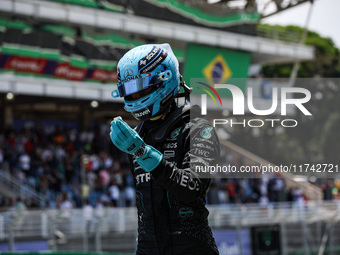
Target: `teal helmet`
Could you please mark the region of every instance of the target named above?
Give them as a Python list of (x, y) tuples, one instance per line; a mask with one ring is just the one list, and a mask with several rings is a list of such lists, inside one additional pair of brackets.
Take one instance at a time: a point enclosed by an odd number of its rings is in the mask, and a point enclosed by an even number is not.
[(138, 120), (146, 120), (164, 114), (170, 107), (180, 89), (180, 77), (178, 60), (173, 53), (169, 44), (146, 44), (134, 48), (128, 51), (120, 60), (117, 67), (118, 89), (111, 92), (113, 97), (124, 97), (125, 110), (129, 112)]

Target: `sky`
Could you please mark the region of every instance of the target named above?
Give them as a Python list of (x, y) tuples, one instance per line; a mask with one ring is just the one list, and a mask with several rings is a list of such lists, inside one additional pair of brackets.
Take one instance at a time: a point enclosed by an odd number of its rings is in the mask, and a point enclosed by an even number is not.
[[(340, 47), (340, 0), (315, 0), (311, 15), (310, 22), (309, 21), (308, 29), (316, 32), (325, 37), (330, 37), (334, 42), (339, 49)], [(282, 25), (296, 25), (304, 27), (306, 23), (307, 16), (309, 9), (311, 3), (307, 2), (267, 18), (263, 19), (263, 23)]]

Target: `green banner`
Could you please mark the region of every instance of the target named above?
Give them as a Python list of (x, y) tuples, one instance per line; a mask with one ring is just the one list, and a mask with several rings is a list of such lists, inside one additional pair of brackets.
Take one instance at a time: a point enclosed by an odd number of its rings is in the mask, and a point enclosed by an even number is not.
[[(259, 13), (253, 12), (241, 11), (241, 9), (229, 9), (229, 11), (221, 11), (221, 14), (217, 15), (218, 12), (217, 7), (211, 6), (208, 8), (201, 7), (196, 4), (189, 4), (181, 0), (149, 0), (139, 1), (136, 0), (131, 2), (129, 8), (132, 8), (135, 14), (140, 15), (138, 8), (141, 6), (136, 3), (140, 2), (142, 4), (150, 4), (159, 10), (162, 9), (163, 14), (165, 10), (171, 13), (179, 14), (183, 17), (191, 19), (196, 23), (214, 27), (223, 27), (242, 24), (246, 23), (251, 24), (256, 24), (259, 20), (261, 16)], [(123, 3), (125, 1), (101, 0), (50, 0), (52, 1), (83, 6), (91, 8), (103, 9), (122, 13), (126, 12), (126, 7)], [(128, 4), (131, 1), (127, 1)], [(143, 12), (144, 15), (147, 12)]]
[[(222, 84), (236, 82), (237, 80), (237, 84), (232, 84), (241, 88), (242, 92), (246, 90), (246, 79), (234, 79), (237, 78), (247, 78), (251, 57), (251, 53), (229, 50), (225, 49), (194, 44), (190, 44), (188, 47), (184, 71), (184, 78), (187, 84), (192, 87), (195, 84), (190, 84), (190, 79), (197, 78), (213, 87), (214, 87), (214, 84)], [(220, 95), (223, 96), (231, 96), (226, 91), (222, 91)]]

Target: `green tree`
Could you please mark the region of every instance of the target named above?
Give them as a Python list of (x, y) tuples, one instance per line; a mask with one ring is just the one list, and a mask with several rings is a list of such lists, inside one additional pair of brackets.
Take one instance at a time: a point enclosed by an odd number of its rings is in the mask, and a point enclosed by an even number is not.
[[(340, 77), (340, 51), (335, 45), (331, 38), (321, 36), (317, 33), (312, 31), (308, 31), (305, 44), (313, 46), (315, 50), (315, 56), (314, 60), (302, 62), (297, 75), (300, 78), (308, 78), (317, 76), (324, 77)], [(266, 24), (260, 24), (259, 26), (260, 30), (265, 30), (269, 34), (277, 34), (273, 31), (280, 31), (280, 33), (287, 36), (281, 36), (280, 39), (288, 41), (292, 40), (290, 34), (294, 34), (296, 38), (302, 37), (303, 28), (296, 26), (280, 26), (276, 25), (274, 26)], [(291, 72), (293, 67), (293, 63), (288, 63), (286, 64), (268, 65), (263, 67), (263, 74), (267, 77), (290, 77)]]

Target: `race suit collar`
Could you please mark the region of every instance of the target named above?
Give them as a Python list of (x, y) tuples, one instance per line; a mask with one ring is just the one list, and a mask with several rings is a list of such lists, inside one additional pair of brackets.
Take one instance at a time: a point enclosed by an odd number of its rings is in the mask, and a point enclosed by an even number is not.
[(155, 121), (150, 121), (140, 122), (135, 130), (142, 136), (147, 132), (152, 132), (152, 139), (156, 142), (160, 142), (164, 141), (170, 131), (177, 125), (179, 121), (181, 121), (185, 119), (190, 120), (190, 118), (194, 118), (200, 115), (200, 108), (196, 105), (192, 106), (187, 104), (180, 107), (178, 107), (175, 103), (164, 120), (160, 119)]

